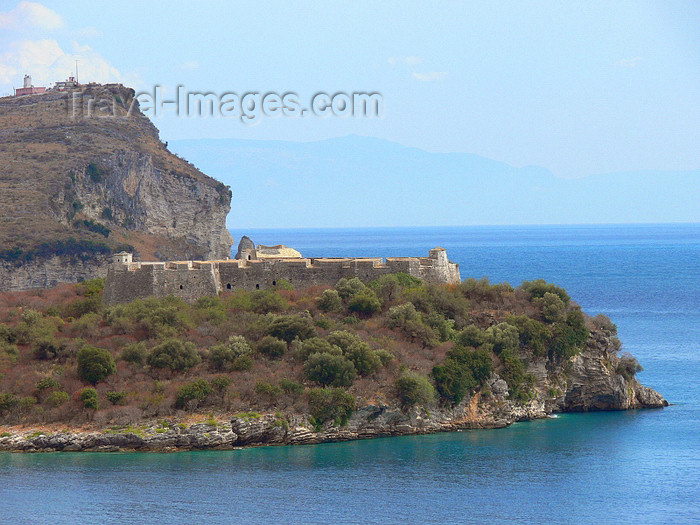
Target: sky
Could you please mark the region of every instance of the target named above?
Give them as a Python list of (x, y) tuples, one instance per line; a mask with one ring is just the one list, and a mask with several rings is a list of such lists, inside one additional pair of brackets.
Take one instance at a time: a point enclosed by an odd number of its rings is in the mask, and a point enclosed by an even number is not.
[(177, 116), (172, 111), (153, 118), (164, 140), (207, 138), (312, 141), (353, 134), (383, 139), (432, 152), (472, 153), (516, 166), (540, 166), (563, 178), (613, 172), (643, 170), (692, 170), (700, 168), (700, 7), (698, 1), (476, 2), (227, 2), (45, 1), (41, 3), (0, 0), (0, 96), (21, 85), (23, 74), (30, 73), (38, 86), (67, 78), (79, 58), (80, 81), (120, 81), (146, 93), (158, 84), (168, 96), (180, 85), (191, 91), (250, 93), (296, 93), (304, 104), (316, 93), (381, 93), (383, 116), (372, 118), (329, 116), (262, 118), (253, 123), (225, 117), (209, 118)]

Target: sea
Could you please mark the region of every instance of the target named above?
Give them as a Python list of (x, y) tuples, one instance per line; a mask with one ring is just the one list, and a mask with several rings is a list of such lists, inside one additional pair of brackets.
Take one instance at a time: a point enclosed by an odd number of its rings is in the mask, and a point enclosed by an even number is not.
[(256, 244), (287, 244), (307, 256), (424, 256), (433, 247), (444, 246), (451, 260), (460, 263), (462, 278), (487, 276), (492, 282), (518, 283), (540, 277), (566, 288), (588, 314), (606, 313), (617, 325), (624, 351), (635, 355), (645, 369), (637, 378), (662, 393), (672, 405), (663, 409), (563, 415), (551, 419), (517, 423), (506, 429), (468, 431), (331, 444), (173, 453), (106, 453), (0, 454), (0, 523), (92, 524), (113, 523), (297, 523), (301, 524), (472, 523), (700, 523), (700, 224), (660, 224), (652, 225), (521, 226), (420, 228), (265, 230), (232, 231), (235, 239), (248, 234)]

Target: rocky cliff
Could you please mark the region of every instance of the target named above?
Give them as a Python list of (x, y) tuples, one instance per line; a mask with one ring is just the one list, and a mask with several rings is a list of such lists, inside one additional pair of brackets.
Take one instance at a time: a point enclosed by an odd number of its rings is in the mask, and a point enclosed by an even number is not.
[(89, 85), (79, 91), (0, 99), (0, 278), (0, 291), (52, 286), (60, 282), (72, 282), (103, 275), (108, 254), (126, 247), (147, 260), (198, 259), (218, 259), (230, 256), (231, 237), (225, 227), (225, 219), (230, 207), (231, 193), (228, 187), (208, 177), (184, 160), (169, 152), (152, 123), (141, 113), (133, 91), (120, 85)]

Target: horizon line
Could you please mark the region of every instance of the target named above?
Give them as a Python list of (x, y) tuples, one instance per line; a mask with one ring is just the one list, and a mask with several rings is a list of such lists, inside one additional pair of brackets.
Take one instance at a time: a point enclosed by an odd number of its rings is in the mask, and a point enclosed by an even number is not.
[(700, 226), (700, 222), (686, 221), (673, 221), (671, 222), (627, 222), (605, 223), (545, 223), (511, 224), (483, 224), (461, 225), (413, 225), (391, 226), (325, 226), (275, 227), (238, 227), (232, 228), (227, 226), (226, 229), (238, 231), (241, 230), (259, 231), (266, 230), (287, 231), (294, 230), (340, 230), (403, 229), (462, 228), (503, 228), (524, 227), (528, 228), (547, 227), (587, 227), (616, 226)]

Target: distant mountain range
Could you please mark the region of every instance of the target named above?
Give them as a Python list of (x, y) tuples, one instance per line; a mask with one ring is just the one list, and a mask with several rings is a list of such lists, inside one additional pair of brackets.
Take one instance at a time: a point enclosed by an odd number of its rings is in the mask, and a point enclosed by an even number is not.
[(170, 149), (194, 164), (205, 173), (231, 186), (233, 197), (228, 226), (235, 228), (331, 227), (606, 223), (661, 222), (700, 222), (700, 170), (675, 172), (647, 171), (599, 174), (573, 179), (559, 178), (544, 168), (533, 166), (518, 168), (490, 159), (467, 153), (433, 153), (374, 138), (349, 136), (310, 143), (224, 139), (170, 140)]

